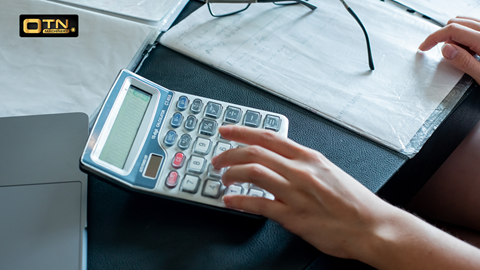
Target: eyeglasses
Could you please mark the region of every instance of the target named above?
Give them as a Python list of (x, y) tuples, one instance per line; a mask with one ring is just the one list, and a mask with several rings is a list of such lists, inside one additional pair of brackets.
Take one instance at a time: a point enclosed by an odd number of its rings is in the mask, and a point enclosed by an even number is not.
[[(317, 8), (316, 6), (307, 2), (309, 0), (206, 0), (207, 5), (210, 13), (213, 17), (223, 17), (239, 13), (245, 11), (253, 3), (272, 3), (278, 5), (289, 5), (300, 4), (305, 6), (313, 10)], [(360, 26), (364, 34), (367, 46), (368, 60), (370, 69), (374, 71), (374, 66), (370, 43), (368, 35), (366, 30), (364, 26), (361, 21), (352, 9), (348, 5), (344, 0), (340, 0), (349, 13), (355, 20)]]

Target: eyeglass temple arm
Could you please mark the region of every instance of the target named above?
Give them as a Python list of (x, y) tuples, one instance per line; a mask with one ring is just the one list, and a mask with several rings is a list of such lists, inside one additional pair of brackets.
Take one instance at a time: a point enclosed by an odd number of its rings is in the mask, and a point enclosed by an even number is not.
[(372, 71), (374, 70), (374, 66), (370, 43), (368, 35), (366, 30), (362, 23), (358, 17), (354, 12), (348, 5), (344, 0), (340, 0), (343, 4), (347, 10), (351, 15), (357, 22), (360, 26), (362, 29), (365, 36), (367, 47), (369, 62), (369, 66)]
[(311, 10), (315, 10), (317, 7), (314, 5), (306, 1), (309, 1), (307, 0), (258, 0), (255, 2), (261, 3), (274, 2), (278, 3), (285, 2), (298, 2), (296, 3), (301, 4), (311, 9)]

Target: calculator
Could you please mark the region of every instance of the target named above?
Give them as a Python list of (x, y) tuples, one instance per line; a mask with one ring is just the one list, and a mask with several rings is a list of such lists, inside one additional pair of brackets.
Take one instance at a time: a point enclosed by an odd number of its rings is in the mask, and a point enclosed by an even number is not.
[(222, 196), (226, 194), (238, 194), (275, 199), (272, 194), (250, 183), (237, 183), (227, 187), (222, 184), (221, 178), (226, 168), (216, 170), (210, 162), (213, 157), (229, 149), (246, 146), (233, 141), (224, 140), (217, 131), (220, 125), (241, 125), (254, 128), (271, 130), (286, 137), (288, 132), (288, 119), (280, 114), (174, 91), (167, 89), (125, 69), (120, 71), (103, 104), (89, 137), (80, 160), (80, 167), (83, 171), (117, 183), (133, 190), (229, 212), (252, 216), (256, 216), (224, 207)]

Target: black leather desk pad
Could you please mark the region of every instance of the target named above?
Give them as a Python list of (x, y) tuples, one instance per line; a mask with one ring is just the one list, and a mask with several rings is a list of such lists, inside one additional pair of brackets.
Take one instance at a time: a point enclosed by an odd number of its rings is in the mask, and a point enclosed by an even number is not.
[[(357, 262), (330, 257), (318, 251), (300, 238), (292, 234), (273, 221), (252, 219), (128, 191), (115, 185), (90, 177), (89, 182), (88, 219), (88, 269), (257, 269), (348, 269), (369, 268)], [(290, 119), (289, 138), (319, 151), (371, 190), (396, 204), (402, 205), (410, 199), (448, 156), (480, 118), (480, 96), (474, 90), (440, 127), (417, 156), (412, 160), (360, 136), (302, 108), (162, 46), (157, 44), (143, 64), (138, 74), (170, 89), (284, 114)], [(179, 21), (200, 6), (199, 2), (191, 1), (179, 17)]]

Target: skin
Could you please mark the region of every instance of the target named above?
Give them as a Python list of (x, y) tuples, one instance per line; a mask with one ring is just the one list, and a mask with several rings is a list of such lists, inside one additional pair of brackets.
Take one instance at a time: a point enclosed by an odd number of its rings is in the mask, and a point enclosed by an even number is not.
[[(249, 145), (241, 148), (231, 149), (213, 158), (212, 163), (215, 168), (231, 167), (222, 176), (223, 183), (227, 186), (237, 182), (247, 182), (252, 183), (270, 192), (275, 196), (275, 200), (241, 195), (228, 195), (223, 198), (227, 207), (262, 215), (276, 221), (288, 230), (298, 235), (324, 253), (339, 257), (359, 260), (379, 269), (480, 269), (480, 250), (434, 227), (413, 215), (386, 203), (319, 153), (269, 131), (239, 126), (224, 126), (219, 128), (220, 134), (226, 139)], [(432, 34), (420, 45), (420, 50), (428, 50), (440, 42), (447, 42), (442, 52), (447, 60), (479, 81), (480, 77), (480, 67), (472, 55), (480, 51), (480, 21), (464, 18), (456, 18), (449, 22), (449, 25)]]

